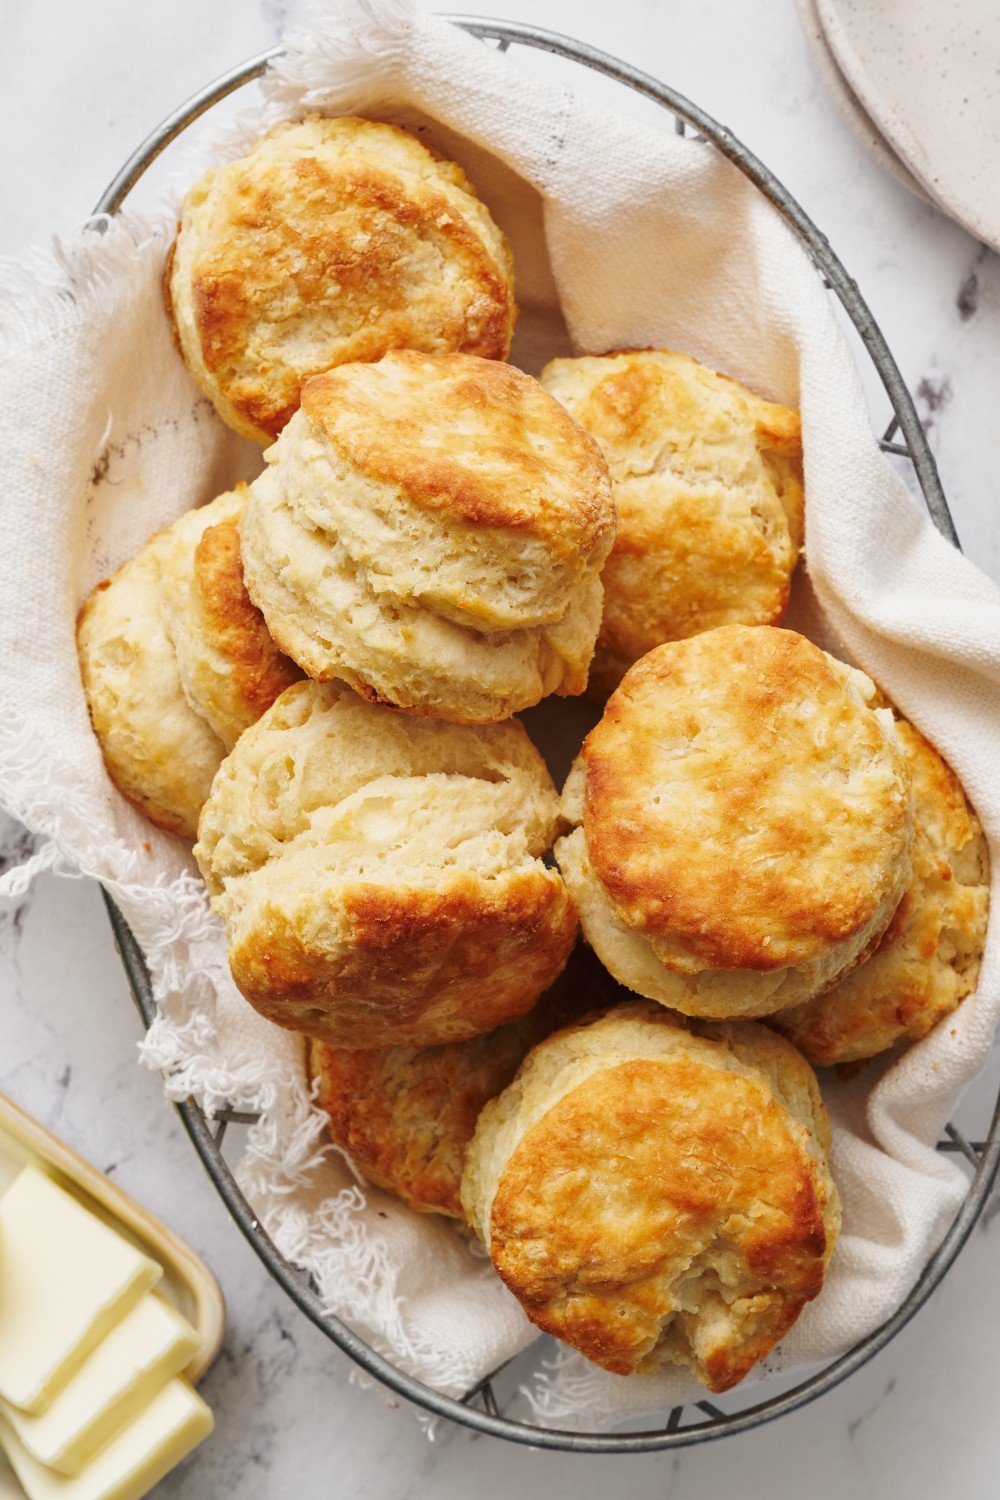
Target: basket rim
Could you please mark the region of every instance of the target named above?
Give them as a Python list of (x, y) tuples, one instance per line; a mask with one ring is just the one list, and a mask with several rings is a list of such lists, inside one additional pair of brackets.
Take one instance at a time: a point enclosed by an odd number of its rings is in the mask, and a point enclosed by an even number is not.
[[(590, 1433), (538, 1426), (502, 1416), (491, 1400), (483, 1411), (469, 1403), (489, 1387), (489, 1376), (463, 1399), (448, 1397), (401, 1370), (323, 1306), (316, 1292), (278, 1251), (244, 1196), (220, 1150), (221, 1137), (199, 1104), (190, 1098), (175, 1105), (198, 1156), (236, 1224), (270, 1274), (302, 1312), (367, 1373), (423, 1410), (477, 1431), (534, 1448), (585, 1453), (638, 1453), (684, 1447), (751, 1430), (800, 1408), (827, 1393), (872, 1359), (911, 1319), (942, 1280), (969, 1237), (1000, 1167), (1000, 1096), (980, 1151), (954, 1136), (976, 1169), (968, 1191), (946, 1234), (913, 1287), (890, 1318), (846, 1352), (784, 1393), (734, 1413), (723, 1413), (706, 1402), (695, 1402), (707, 1419), (680, 1426), (681, 1408), (674, 1408), (664, 1427), (644, 1431)], [(894, 413), (880, 446), (911, 460), (934, 526), (956, 547), (960, 545), (931, 451), (907, 387), (873, 315), (827, 239), (774, 174), (725, 126), (666, 84), (606, 52), (562, 34), (520, 22), (447, 13), (440, 17), (481, 40), (498, 42), (503, 51), (513, 43), (548, 52), (590, 68), (648, 98), (674, 115), (680, 133), (691, 126), (749, 177), (796, 233), (853, 322), (879, 375)], [(115, 214), (151, 163), (200, 116), (231, 93), (262, 75), (284, 49), (269, 48), (216, 78), (173, 111), (138, 145), (106, 188), (94, 209), (95, 220)], [(157, 1015), (149, 973), (141, 950), (121, 911), (102, 887), (114, 938), (137, 1008), (147, 1028)]]

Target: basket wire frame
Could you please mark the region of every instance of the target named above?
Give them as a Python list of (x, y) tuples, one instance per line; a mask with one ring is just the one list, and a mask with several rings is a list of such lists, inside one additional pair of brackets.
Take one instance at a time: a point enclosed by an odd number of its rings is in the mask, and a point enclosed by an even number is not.
[[(966, 1241), (993, 1184), (1000, 1161), (1000, 1098), (984, 1140), (969, 1141), (949, 1122), (936, 1149), (961, 1157), (973, 1171), (968, 1194), (936, 1252), (929, 1258), (918, 1281), (892, 1316), (853, 1348), (781, 1394), (728, 1413), (705, 1398), (669, 1410), (662, 1425), (641, 1431), (589, 1433), (541, 1426), (504, 1415), (495, 1387), (498, 1369), (455, 1400), (400, 1370), (325, 1307), (311, 1278), (291, 1265), (275, 1247), (237, 1184), (222, 1149), (229, 1125), (253, 1125), (258, 1115), (223, 1107), (210, 1118), (193, 1098), (176, 1105), (191, 1141), (235, 1222), (274, 1279), (308, 1318), (370, 1375), (426, 1411), (478, 1431), (532, 1447), (589, 1453), (640, 1452), (677, 1448), (747, 1431), (795, 1410), (829, 1391), (874, 1357), (911, 1318), (942, 1279)], [(934, 460), (908, 390), (872, 314), (830, 244), (775, 176), (728, 130), (692, 102), (648, 74), (585, 43), (523, 23), (450, 14), (444, 18), (503, 52), (516, 45), (552, 54), (588, 68), (640, 94), (673, 115), (676, 133), (713, 145), (754, 183), (804, 244), (826, 286), (837, 297), (860, 336), (885, 388), (893, 413), (879, 442), (881, 450), (911, 463), (931, 518), (939, 531), (955, 546), (960, 546)], [(155, 159), (202, 114), (260, 75), (282, 52), (277, 46), (254, 57), (212, 82), (167, 117), (140, 145), (110, 183), (95, 208), (95, 217), (114, 214)], [(122, 914), (104, 891), (109, 918), (137, 1008), (147, 1028), (156, 1016), (151, 984), (144, 957)]]

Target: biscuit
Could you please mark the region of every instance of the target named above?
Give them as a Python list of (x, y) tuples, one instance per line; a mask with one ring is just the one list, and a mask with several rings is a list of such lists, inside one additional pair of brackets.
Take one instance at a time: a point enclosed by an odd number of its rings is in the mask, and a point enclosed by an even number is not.
[(954, 772), (914, 727), (900, 718), (895, 727), (910, 769), (914, 808), (913, 880), (873, 955), (822, 996), (774, 1016), (773, 1021), (814, 1064), (831, 1065), (865, 1060), (900, 1043), (921, 1039), (976, 987), (986, 933), (989, 903), (989, 852), (983, 832)]
[(165, 279), (166, 300), (182, 355), (198, 385), (228, 425), (262, 444), (272, 442), (298, 407), (302, 385), (313, 375), (345, 362), (376, 360), (392, 348), (466, 352), (503, 360), (509, 349), (515, 317), (512, 258), (503, 235), (459, 166), (437, 157), (415, 136), (392, 125), (360, 119), (313, 117), (277, 126), (241, 159), (208, 171), (187, 195)]
[(683, 354), (662, 350), (635, 350), (604, 355), (552, 360), (541, 373), (541, 382), (596, 439), (609, 465), (619, 520), (616, 543), (603, 572), (604, 610), (590, 688), (606, 698), (630, 664), (656, 646), (725, 624), (770, 624), (781, 618), (802, 539), (803, 515), (801, 426), (798, 412), (770, 402)]
[(606, 467), (592, 439), (529, 377), (508, 365), (468, 356), (396, 352), (373, 364), (344, 365), (307, 383), (300, 408), (267, 456), (268, 469), (253, 483), (240, 529), (247, 587), (281, 647), (318, 681), (340, 678), (365, 697), (454, 722), (496, 722), (550, 695), (583, 692), (601, 613), (600, 571), (614, 536), (614, 510)]
[(577, 827), (556, 845), (556, 858), (578, 906), (585, 936), (620, 983), (685, 1014), (718, 1018), (763, 1016), (799, 1003), (830, 987), (873, 947), (887, 927), (910, 879), (912, 820), (909, 776), (888, 709), (873, 709), (876, 690), (866, 675), (835, 660), (795, 632), (769, 627), (728, 626), (656, 648), (630, 669), (588, 738), (563, 794), (563, 815)]
[(530, 1048), (557, 1029), (606, 1002), (615, 987), (585, 946), (578, 945), (561, 975), (527, 1015), (496, 1030), (462, 1042), (421, 1049), (392, 1047), (375, 1050), (347, 1050), (312, 1041), (308, 1049), (308, 1072), (316, 1088), (317, 1105), (329, 1116), (329, 1134), (367, 1181), (393, 1194), (418, 1212), (435, 1212), (465, 1222), (459, 1191), (466, 1150), (483, 1106), (509, 1084)]
[(243, 587), (237, 526), (246, 488), (242, 486), (187, 514), (150, 539), (139, 553), (94, 590), (80, 613), (77, 635), (81, 673), (93, 724), (111, 780), (126, 797), (160, 827), (183, 838), (195, 838), (198, 816), (219, 765), (238, 736), (299, 673), (297, 668), (279, 652)]
[(534, 1323), (614, 1373), (650, 1372), (665, 1364), (685, 1364), (714, 1392), (731, 1388), (787, 1333), (805, 1304), (819, 1293), (839, 1229), (839, 1200), (828, 1168), (829, 1128), (814, 1074), (791, 1045), (753, 1023), (703, 1023), (687, 1028), (657, 1007), (634, 1002), (559, 1033), (535, 1047), (506, 1091), (484, 1108), (468, 1153), (461, 1191), (463, 1204), (498, 1273)]
[(557, 828), (558, 800), (543, 762), (519, 722), (473, 727), (412, 718), (364, 701), (343, 684), (304, 682), (290, 687), (241, 739), (220, 769), (202, 813), (195, 852), (215, 908), (225, 920), (234, 981), (255, 1008), (275, 1023), (338, 1047), (428, 1046), (467, 1039), (525, 1014), (560, 972), (574, 943), (577, 915), (560, 876), (541, 862)]

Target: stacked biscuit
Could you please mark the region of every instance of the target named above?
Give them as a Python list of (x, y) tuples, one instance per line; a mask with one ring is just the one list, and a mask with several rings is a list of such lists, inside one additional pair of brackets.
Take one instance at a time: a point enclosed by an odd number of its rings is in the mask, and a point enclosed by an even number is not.
[[(390, 124), (318, 117), (277, 128), (242, 159), (207, 174), (187, 197), (167, 276), (167, 299), (182, 356), (224, 422), (268, 446), (254, 483), (185, 514), (88, 599), (78, 625), (82, 676), (111, 781), (162, 828), (189, 839), (226, 934), (234, 981), (258, 1012), (308, 1038), (308, 1071), (334, 1140), (365, 1178), (418, 1211), (442, 1213), (475, 1232), (532, 1321), (621, 1375), (684, 1363), (714, 1391), (739, 1382), (820, 1291), (840, 1223), (825, 1110), (810, 1063), (854, 1063), (926, 1032), (974, 987), (986, 922), (986, 853), (980, 828), (951, 771), (860, 672), (779, 626), (804, 530), (799, 417), (676, 352), (644, 349), (553, 361), (536, 381), (506, 362), (515, 318), (511, 259), (503, 235), (461, 170)], [(516, 712), (588, 688), (605, 703), (560, 796)]]

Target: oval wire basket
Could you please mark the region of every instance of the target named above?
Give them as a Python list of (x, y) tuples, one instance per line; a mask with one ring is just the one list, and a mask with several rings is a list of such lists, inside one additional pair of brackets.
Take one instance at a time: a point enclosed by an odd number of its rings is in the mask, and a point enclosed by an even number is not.
[[(481, 1432), (534, 1447), (590, 1453), (637, 1452), (681, 1447), (752, 1429), (795, 1410), (834, 1388), (882, 1349), (923, 1304), (954, 1261), (975, 1224), (1000, 1165), (1000, 1099), (983, 1139), (970, 1141), (949, 1123), (937, 1149), (959, 1155), (973, 1170), (969, 1191), (943, 1240), (892, 1317), (842, 1355), (774, 1397), (754, 1400), (759, 1385), (726, 1394), (726, 1409), (705, 1399), (669, 1410), (662, 1425), (637, 1431), (587, 1433), (548, 1427), (504, 1414), (499, 1370), (457, 1400), (402, 1372), (324, 1306), (311, 1280), (280, 1255), (239, 1188), (222, 1149), (228, 1127), (252, 1124), (257, 1116), (223, 1108), (210, 1119), (195, 1100), (176, 1105), (193, 1145), (238, 1227), (270, 1273), (307, 1317), (372, 1377), (425, 1410)], [(677, 134), (692, 133), (718, 150), (757, 186), (792, 229), (856, 329), (879, 376), (892, 411), (879, 446), (910, 464), (935, 527), (956, 547), (959, 543), (932, 455), (907, 387), (868, 307), (829, 243), (779, 181), (732, 133), (691, 102), (651, 76), (584, 43), (525, 24), (455, 15), (445, 17), (468, 33), (505, 51), (515, 45), (550, 53), (594, 71), (647, 98), (672, 115)], [(165, 148), (206, 111), (261, 74), (282, 49), (271, 48), (214, 81), (175, 111), (138, 147), (102, 195), (94, 215), (114, 214), (144, 173)], [(105, 893), (111, 924), (137, 1007), (147, 1027), (155, 1015), (150, 979), (141, 950), (121, 914)]]

